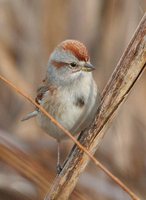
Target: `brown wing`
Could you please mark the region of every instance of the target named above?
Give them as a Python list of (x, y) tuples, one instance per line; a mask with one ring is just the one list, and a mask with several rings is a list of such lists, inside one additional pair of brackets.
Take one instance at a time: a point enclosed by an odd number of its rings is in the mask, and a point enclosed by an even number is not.
[[(37, 91), (37, 95), (35, 99), (36, 103), (40, 104), (41, 99), (42, 101), (43, 96), (45, 93), (45, 92), (49, 90), (49, 87), (47, 86), (42, 86), (40, 87), (39, 87)], [(37, 116), (38, 112), (38, 108), (36, 107), (35, 111), (32, 112), (26, 115), (21, 121), (24, 121), (36, 116)]]
[(39, 87), (37, 91), (37, 95), (35, 99), (35, 100), (39, 105), (40, 103), (40, 102), (42, 99), (44, 95), (48, 90), (51, 96), (52, 95), (53, 95), (56, 90), (56, 87), (51, 85), (46, 85), (48, 86), (43, 86)]
[(42, 86), (38, 88), (37, 91), (37, 95), (35, 99), (35, 100), (39, 105), (41, 100), (42, 100), (43, 96), (45, 93), (45, 92), (49, 90), (49, 87), (47, 86)]

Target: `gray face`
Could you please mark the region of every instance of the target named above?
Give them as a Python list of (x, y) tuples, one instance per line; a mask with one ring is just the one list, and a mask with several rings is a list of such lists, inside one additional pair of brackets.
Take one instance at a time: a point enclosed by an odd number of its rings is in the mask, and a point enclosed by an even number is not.
[[(62, 49), (56, 49), (51, 55), (49, 60), (48, 67), (47, 75), (49, 80), (50, 81), (55, 84), (60, 85), (66, 85), (73, 84), (74, 81), (78, 81), (83, 77), (88, 74), (85, 69), (85, 63), (87, 64), (85, 61), (79, 61), (70, 51), (66, 51)], [(89, 63), (88, 63), (89, 66), (91, 64)], [(90, 71), (92, 71), (91, 69)]]

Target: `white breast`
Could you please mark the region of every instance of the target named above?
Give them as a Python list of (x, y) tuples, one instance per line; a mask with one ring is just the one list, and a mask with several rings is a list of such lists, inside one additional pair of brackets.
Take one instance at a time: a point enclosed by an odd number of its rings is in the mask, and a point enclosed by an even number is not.
[[(95, 113), (96, 110), (92, 108), (95, 106), (97, 91), (96, 86), (92, 78), (92, 77), (91, 73), (89, 76), (85, 76), (81, 81), (73, 85), (69, 89), (63, 88), (60, 87), (57, 91), (56, 94), (52, 95), (48, 92), (45, 95), (41, 104), (60, 124), (68, 130), (72, 132), (72, 134), (76, 134), (78, 133), (89, 125), (91, 119)], [(66, 137), (64, 133), (57, 127), (46, 117), (40, 112), (38, 116), (38, 120), (41, 127), (50, 135), (58, 140)], [(83, 97), (85, 105), (81, 106), (77, 106), (75, 102), (79, 97)]]

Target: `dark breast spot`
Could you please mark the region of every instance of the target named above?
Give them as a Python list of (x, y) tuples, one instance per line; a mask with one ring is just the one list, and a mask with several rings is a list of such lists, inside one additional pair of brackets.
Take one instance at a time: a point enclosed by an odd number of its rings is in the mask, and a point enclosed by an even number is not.
[(82, 108), (85, 104), (85, 102), (84, 97), (80, 96), (82, 97), (77, 97), (75, 100), (74, 104), (78, 107)]

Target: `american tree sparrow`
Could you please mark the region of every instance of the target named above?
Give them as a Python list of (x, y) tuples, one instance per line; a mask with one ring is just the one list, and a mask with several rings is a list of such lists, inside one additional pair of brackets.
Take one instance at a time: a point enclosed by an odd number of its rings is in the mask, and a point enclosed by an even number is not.
[[(50, 56), (48, 63), (47, 74), (42, 86), (37, 90), (36, 102), (46, 109), (59, 123), (74, 135), (78, 134), (90, 125), (95, 115), (99, 102), (99, 93), (96, 86), (95, 82), (92, 76), (92, 71), (95, 69), (90, 62), (90, 60), (87, 49), (81, 42), (74, 40), (65, 40), (57, 46)], [(60, 154), (59, 147), (60, 141), (68, 137), (55, 125), (41, 112), (37, 109), (33, 112), (28, 114), (22, 121), (29, 119), (36, 116), (37, 120), (39, 124), (45, 132), (57, 140), (58, 144), (58, 157), (57, 166), (58, 174), (61, 169), (60, 162)]]

